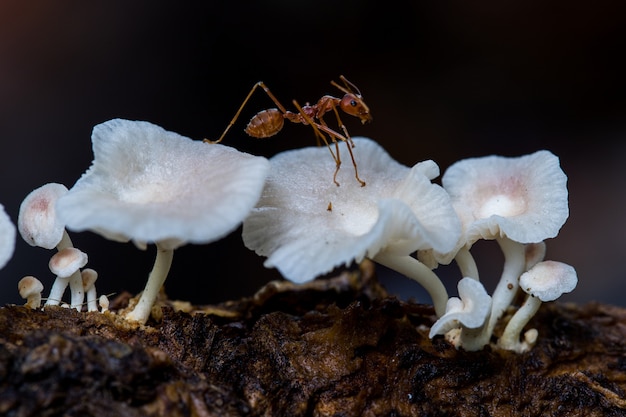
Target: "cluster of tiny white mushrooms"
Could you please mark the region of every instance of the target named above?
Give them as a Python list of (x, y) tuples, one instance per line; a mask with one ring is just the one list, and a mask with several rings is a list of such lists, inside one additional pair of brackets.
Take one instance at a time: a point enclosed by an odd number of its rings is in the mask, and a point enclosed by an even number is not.
[[(58, 305), (68, 285), (71, 292), (71, 307), (81, 310), (87, 294), (87, 311), (97, 311), (95, 285), (96, 271), (84, 268), (88, 257), (73, 246), (65, 229), (75, 232), (90, 230), (115, 241), (133, 241), (140, 249), (153, 242), (157, 249), (155, 264), (139, 300), (125, 318), (145, 324), (171, 265), (173, 250), (186, 243), (207, 243), (222, 238), (243, 223), (243, 241), (246, 247), (267, 258), (264, 266), (278, 269), (285, 278), (297, 283), (307, 282), (338, 268), (368, 258), (419, 282), (430, 294), (437, 319), (430, 331), (431, 338), (442, 334), (454, 346), (470, 351), (489, 345), (517, 352), (528, 351), (538, 340), (535, 328), (522, 332), (542, 302), (551, 301), (574, 289), (578, 281), (574, 268), (563, 263), (545, 260), (545, 240), (556, 236), (569, 215), (567, 181), (556, 156), (544, 150), (520, 157), (491, 156), (461, 160), (448, 168), (441, 179), (441, 185), (431, 182), (441, 174), (436, 163), (429, 160), (407, 167), (392, 159), (374, 140), (355, 137), (353, 152), (368, 186), (362, 187), (347, 169), (339, 171), (336, 184), (330, 179), (336, 165), (325, 148), (313, 147), (283, 152), (268, 159), (243, 153), (227, 146), (192, 140), (149, 123), (116, 119), (95, 126), (92, 136), (94, 159), (91, 166), (70, 190), (59, 184), (47, 184), (31, 193), (22, 204), (17, 226), (22, 236), (30, 245), (59, 249), (50, 262), (50, 270), (57, 276), (45, 305)], [(470, 249), (479, 239), (496, 241), (504, 254), (503, 274), (491, 297), (479, 279), (478, 268)], [(458, 297), (451, 297), (435, 271), (437, 266), (455, 261), (459, 268)], [(19, 281), (20, 292), (31, 308), (40, 308), (42, 285), (31, 276)], [(14, 239), (15, 231), (4, 212), (0, 212), (0, 232)], [(0, 266), (12, 255), (12, 244), (0, 245)], [(499, 321), (503, 329), (495, 341), (494, 331)], [(106, 300), (101, 297), (101, 309), (106, 310)]]

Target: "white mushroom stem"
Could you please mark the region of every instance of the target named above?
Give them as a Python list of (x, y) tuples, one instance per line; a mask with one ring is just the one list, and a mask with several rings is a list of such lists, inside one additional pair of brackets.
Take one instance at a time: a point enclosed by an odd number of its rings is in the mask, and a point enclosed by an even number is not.
[(446, 289), (439, 277), (430, 269), (418, 260), (408, 255), (399, 256), (381, 252), (372, 259), (376, 262), (400, 273), (416, 281), (425, 288), (431, 297), (437, 317), (441, 317), (445, 314), (446, 306), (448, 299), (448, 294)]
[(504, 312), (512, 302), (519, 288), (519, 277), (525, 271), (526, 263), (525, 248), (523, 244), (514, 241), (505, 237), (500, 237), (497, 241), (504, 255), (504, 265), (501, 277), (492, 296), (492, 312), (488, 327), (489, 336), (491, 336), (496, 323), (502, 316)]
[(475, 260), (473, 256), (470, 252), (470, 248), (467, 246), (463, 246), (457, 253), (455, 256), (455, 260), (458, 266), (463, 277), (469, 277), (474, 279), (479, 280), (479, 275), (477, 267)]
[(537, 312), (542, 302), (539, 298), (529, 295), (528, 295), (521, 307), (516, 311), (509, 321), (503, 333), (498, 341), (498, 345), (501, 349), (516, 351), (518, 354), (529, 350), (532, 346), (529, 344), (520, 341), (520, 334), (524, 327)]
[(98, 275), (96, 271), (90, 268), (82, 270), (81, 274), (83, 285), (84, 291), (86, 292), (87, 306), (87, 312), (93, 312), (98, 311), (98, 306), (97, 293), (95, 285)]
[[(60, 304), (66, 288), (69, 284), (71, 295), (71, 306), (80, 311), (84, 300), (84, 292), (81, 274), (80, 271), (76, 271), (69, 278), (55, 279), (48, 297), (45, 304), (47, 306), (55, 306)], [(72, 242), (66, 230), (64, 230), (61, 240), (56, 246), (58, 251), (68, 248), (72, 248), (73, 246)]]
[(173, 257), (173, 249), (167, 249), (162, 247), (157, 243), (157, 253), (154, 266), (149, 276), (147, 283), (137, 304), (133, 310), (125, 316), (127, 319), (145, 324), (150, 316), (151, 310), (162, 286), (166, 279), (170, 269)]

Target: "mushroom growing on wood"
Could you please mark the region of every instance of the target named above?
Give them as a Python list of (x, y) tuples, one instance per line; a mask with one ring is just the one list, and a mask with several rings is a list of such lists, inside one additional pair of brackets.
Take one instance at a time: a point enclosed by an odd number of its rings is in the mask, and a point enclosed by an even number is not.
[(559, 298), (562, 294), (571, 292), (576, 286), (578, 281), (575, 269), (571, 266), (564, 263), (553, 261), (544, 261), (538, 263), (529, 270), (521, 275), (519, 280), (521, 289), (528, 295), (522, 305), (509, 320), (503, 333), (498, 341), (498, 346), (503, 349), (515, 351), (519, 353), (529, 350), (533, 344), (526, 342), (520, 342), (520, 333), (524, 327), (537, 312), (542, 302), (554, 301)]
[(262, 195), (256, 207), (244, 222), (243, 231), (244, 244), (259, 255), (266, 256), (265, 267), (275, 267), (289, 280), (299, 283), (309, 281), (340, 266), (362, 261), (366, 256), (419, 282), (430, 294), (438, 314), (443, 315), (448, 297), (446, 289), (433, 271), (410, 255), (418, 250), (434, 249), (445, 252), (452, 249), (460, 236), (460, 223), (445, 191), (430, 181), (440, 174), (434, 161), (425, 161), (410, 168), (396, 162), (374, 141), (364, 138), (355, 138), (354, 155), (358, 158), (363, 176), (368, 178), (368, 185), (363, 187), (346, 177), (350, 172), (339, 171), (338, 180), (343, 186), (338, 187), (327, 180), (327, 174), (335, 169), (324, 148), (312, 147), (284, 152), (271, 158), (272, 167)]
[(3, 268), (13, 255), (15, 244), (15, 238), (16, 232), (15, 227), (6, 213), (3, 206), (0, 203), (0, 269)]
[[(67, 189), (64, 185), (56, 183), (48, 183), (30, 192), (21, 203), (18, 218), (18, 229), (23, 239), (30, 245), (50, 249), (57, 248), (58, 252), (74, 246), (65, 228), (65, 224), (58, 218), (55, 205), (59, 198), (67, 193)], [(51, 289), (51, 293), (46, 301), (45, 305), (60, 305), (65, 288), (69, 285), (71, 293), (71, 306), (77, 310), (81, 309), (84, 298), (84, 293), (79, 270), (70, 276), (56, 279)]]
[(44, 288), (42, 283), (38, 279), (33, 276), (24, 276), (18, 283), (18, 290), (21, 297), (27, 300), (25, 306), (26, 306), (32, 309), (36, 309), (40, 307), (41, 303), (41, 293)]
[(174, 249), (187, 243), (208, 243), (219, 239), (231, 232), (239, 225), (259, 198), (269, 166), (267, 159), (240, 152), (233, 148), (217, 144), (209, 146), (201, 141), (195, 141), (147, 122), (114, 119), (94, 127), (92, 137), (94, 159), (90, 168), (57, 203), (58, 213), (69, 229), (79, 231), (90, 230), (115, 241), (134, 241), (140, 248), (149, 243), (156, 243), (157, 253), (155, 263), (145, 288), (136, 306), (126, 317), (130, 320), (145, 323), (171, 265)]
[(524, 244), (537, 243), (556, 236), (569, 215), (568, 202), (567, 178), (560, 167), (558, 158), (548, 151), (539, 151), (532, 154), (513, 158), (494, 156), (461, 160), (448, 168), (442, 178), (443, 186), (449, 194), (462, 223), (463, 231), (462, 245), (465, 249), (457, 259), (462, 270), (473, 268), (464, 266), (474, 261), (467, 251), (477, 239), (495, 239), (504, 253), (505, 262), (501, 278), (492, 296), (492, 314), (483, 336), (483, 343), (487, 344), (497, 321), (514, 299), (518, 289), (518, 278), (526, 269), (526, 252)]
[(482, 349), (483, 345), (480, 341), (481, 328), (489, 318), (491, 311), (491, 298), (487, 293), (483, 285), (478, 281), (469, 277), (465, 277), (459, 281), (458, 286), (459, 298), (453, 297), (449, 299), (446, 308), (446, 313), (435, 322), (430, 330), (429, 337), (432, 338), (436, 335), (440, 335), (445, 334), (457, 349), (462, 347), (467, 351), (473, 351)]

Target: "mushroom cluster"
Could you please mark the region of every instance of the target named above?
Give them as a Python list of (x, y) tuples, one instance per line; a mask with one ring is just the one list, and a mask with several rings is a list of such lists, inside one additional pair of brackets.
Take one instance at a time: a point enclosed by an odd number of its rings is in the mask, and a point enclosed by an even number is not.
[[(395, 162), (376, 142), (363, 138), (354, 138), (354, 152), (369, 180), (366, 187), (357, 187), (345, 180), (339, 189), (326, 181), (323, 173), (332, 169), (323, 149), (309, 148), (284, 152), (270, 159), (272, 168), (257, 206), (244, 222), (243, 235), (244, 245), (267, 259), (264, 266), (277, 268), (286, 278), (295, 282), (305, 282), (330, 271), (336, 267), (369, 258), (416, 280), (430, 293), (438, 320), (431, 328), (430, 337), (444, 335), (458, 348), (478, 350), (491, 343), (495, 327), (520, 291), (520, 277), (538, 269), (545, 269), (545, 240), (555, 237), (569, 215), (568, 204), (567, 178), (560, 167), (558, 158), (548, 151), (512, 158), (493, 156), (462, 160), (448, 168), (442, 178), (442, 187), (431, 182), (440, 174), (434, 161), (421, 162), (410, 168)], [(478, 268), (470, 249), (478, 239), (495, 240), (503, 251), (505, 259), (501, 279), (491, 297), (479, 280)], [(521, 352), (530, 348), (536, 339), (531, 331), (524, 342), (519, 341), (521, 329), (531, 317), (523, 311), (536, 312), (536, 303), (527, 301), (497, 347)], [(448, 298), (447, 290), (433, 270), (440, 264), (448, 264), (454, 260), (459, 267), (462, 277), (458, 284), (459, 297)], [(566, 273), (555, 267), (543, 274), (565, 276), (570, 280), (558, 284), (560, 293), (572, 291), (576, 284), (574, 268), (568, 267)]]
[[(69, 287), (71, 294), (70, 306), (80, 311), (83, 305), (85, 292), (80, 269), (86, 265), (88, 259), (87, 254), (75, 248), (65, 227), (57, 215), (56, 204), (59, 198), (68, 192), (67, 186), (57, 183), (48, 183), (30, 192), (21, 203), (18, 218), (18, 230), (25, 242), (32, 246), (48, 249), (56, 248), (58, 252), (51, 257), (49, 264), (50, 271), (56, 276), (45, 305), (61, 305), (64, 291)], [(33, 308), (37, 308), (34, 302), (28, 301), (28, 305)], [(31, 279), (24, 282), (32, 282)]]
[[(155, 262), (142, 295), (133, 309), (125, 317), (130, 320), (145, 323), (149, 317), (153, 305), (170, 269), (174, 250), (187, 243), (207, 243), (220, 239), (232, 231), (240, 224), (259, 198), (270, 165), (265, 158), (245, 154), (227, 146), (195, 141), (147, 122), (114, 119), (93, 127), (92, 139), (94, 158), (91, 166), (65, 195), (58, 199), (56, 206), (60, 220), (72, 231), (93, 231), (109, 239), (123, 242), (132, 241), (140, 248), (146, 248), (148, 243), (155, 243), (157, 251)], [(94, 305), (95, 296), (88, 291), (88, 305)]]

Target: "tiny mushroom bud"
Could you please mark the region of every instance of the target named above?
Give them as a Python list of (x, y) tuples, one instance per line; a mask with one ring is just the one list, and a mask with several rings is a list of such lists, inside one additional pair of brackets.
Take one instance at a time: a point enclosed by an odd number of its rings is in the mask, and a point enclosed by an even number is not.
[(32, 276), (26, 276), (18, 282), (18, 290), (21, 297), (27, 300), (25, 305), (33, 309), (39, 308), (41, 304), (41, 293), (44, 288), (42, 283), (36, 278)]
[[(244, 244), (259, 255), (266, 256), (265, 267), (276, 267), (286, 279), (299, 283), (309, 281), (342, 265), (359, 262), (368, 257), (417, 281), (429, 292), (438, 315), (443, 315), (448, 297), (446, 289), (432, 270), (410, 255), (419, 250), (435, 249), (444, 252), (452, 249), (460, 236), (460, 223), (445, 191), (430, 181), (440, 174), (434, 161), (426, 161), (409, 168), (395, 161), (374, 141), (364, 138), (354, 138), (354, 155), (359, 161), (361, 173), (369, 179), (366, 188), (349, 179), (351, 172), (340, 170), (338, 176), (339, 188), (328, 177), (328, 173), (336, 170), (333, 161), (328, 157), (324, 148), (312, 147), (279, 153), (270, 160), (272, 167), (262, 195), (256, 207), (244, 222), (243, 231)], [(332, 211), (328, 210), (328, 201), (332, 201)]]
[[(73, 247), (69, 247), (61, 250), (51, 257), (49, 264), (50, 270), (57, 276), (50, 293), (49, 298), (60, 302), (64, 291), (70, 281), (77, 273), (80, 278), (80, 269), (87, 263), (88, 259), (87, 254)], [(84, 291), (81, 277), (80, 286), (70, 286), (71, 296), (71, 306), (80, 311), (84, 297)]]
[(561, 169), (558, 158), (547, 150), (515, 158), (493, 156), (466, 159), (457, 162), (447, 169), (442, 179), (443, 186), (449, 193), (453, 204), (461, 220), (463, 228), (463, 238), (460, 245), (465, 247), (457, 258), (462, 270), (475, 270), (471, 263), (471, 256), (466, 252), (477, 239), (495, 239), (503, 252), (505, 259), (502, 275), (492, 297), (492, 314), (483, 334), (483, 343), (487, 344), (497, 321), (514, 299), (518, 289), (518, 278), (526, 269), (526, 252), (523, 244), (536, 243), (556, 236), (569, 215), (568, 202), (567, 177)]
[(565, 293), (571, 292), (576, 286), (578, 281), (575, 269), (571, 266), (564, 263), (553, 261), (544, 261), (538, 263), (528, 271), (520, 276), (520, 288), (528, 294), (524, 302), (511, 318), (498, 342), (498, 346), (506, 350), (512, 350), (519, 353), (529, 350), (536, 339), (536, 335), (527, 332), (525, 343), (520, 341), (520, 335), (522, 330), (538, 310), (542, 302), (554, 301)]
[(429, 335), (430, 339), (439, 334), (445, 334), (452, 330), (461, 328), (460, 334), (451, 341), (458, 348), (462, 347), (467, 351), (473, 351), (482, 349), (483, 343), (476, 343), (479, 333), (475, 330), (481, 328), (488, 319), (491, 311), (491, 298), (487, 293), (483, 285), (478, 281), (469, 277), (465, 277), (459, 281), (458, 286), (459, 298), (453, 297), (449, 299), (446, 308), (446, 313), (435, 322), (431, 328)]
[(84, 290), (87, 296), (87, 311), (89, 312), (98, 311), (97, 304), (97, 294), (96, 290), (95, 283), (98, 277), (98, 273), (94, 270), (90, 268), (88, 268), (81, 271), (81, 274), (83, 285)]
[(6, 213), (3, 206), (0, 203), (0, 269), (3, 268), (13, 255), (15, 244), (15, 238), (16, 232), (15, 227)]
[(109, 300), (107, 296), (103, 294), (99, 297), (98, 302), (99, 305), (102, 313), (108, 311), (109, 307)]
[(220, 144), (208, 144), (190, 139), (147, 122), (114, 119), (94, 127), (92, 137), (94, 159), (92, 165), (57, 204), (58, 213), (69, 229), (77, 231), (90, 230), (115, 241), (133, 241), (140, 247), (148, 243), (156, 243), (157, 253), (154, 266), (139, 302), (125, 318), (144, 324), (149, 317), (151, 309), (170, 269), (174, 249), (187, 243), (208, 243), (219, 239), (236, 229), (259, 198), (270, 165), (265, 158), (253, 156)]

